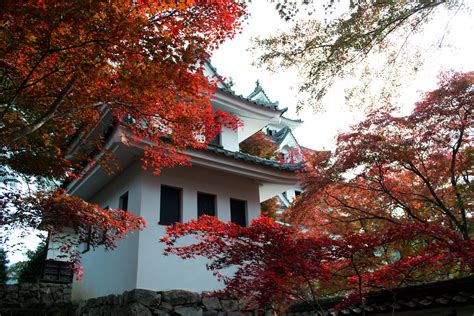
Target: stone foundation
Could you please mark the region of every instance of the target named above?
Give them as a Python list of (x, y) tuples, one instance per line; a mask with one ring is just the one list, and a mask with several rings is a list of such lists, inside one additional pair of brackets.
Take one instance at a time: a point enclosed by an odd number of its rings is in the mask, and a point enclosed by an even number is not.
[[(180, 290), (163, 291), (157, 292), (149, 290), (137, 289), (118, 295), (110, 295), (79, 302), (71, 303), (71, 285), (41, 283), (27, 284), (0, 285), (0, 316), (24, 315), (33, 316), (37, 315), (60, 316), (189, 316), (250, 316), (263, 314), (256, 311), (248, 310), (237, 299), (211, 297), (203, 296), (197, 293)], [(268, 311), (264, 314), (268, 316), (274, 314)]]
[(71, 303), (71, 284), (35, 283), (24, 283), (22, 284), (4, 284), (0, 285), (0, 315), (74, 315), (73, 310), (74, 308)]
[(137, 289), (118, 295), (110, 295), (103, 297), (92, 299), (80, 303), (75, 315), (82, 316), (96, 315), (99, 316), (124, 316), (128, 315), (145, 316), (157, 315), (162, 316), (174, 315), (179, 316), (252, 316), (258, 314), (254, 311), (245, 310), (238, 300), (228, 299), (213, 297), (202, 297), (199, 293), (195, 293), (181, 290), (177, 290), (158, 292), (148, 290)]

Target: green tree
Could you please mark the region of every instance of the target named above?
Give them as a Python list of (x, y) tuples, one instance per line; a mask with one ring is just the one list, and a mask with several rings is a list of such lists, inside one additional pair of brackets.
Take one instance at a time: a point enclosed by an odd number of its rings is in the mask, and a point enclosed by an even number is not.
[(43, 242), (34, 250), (29, 250), (26, 252), (27, 260), (15, 263), (9, 270), (10, 279), (19, 283), (25, 283), (38, 282), (40, 278), (44, 259), (45, 243)]
[(2, 248), (0, 248), (0, 284), (4, 284), (7, 282), (8, 278), (8, 273), (7, 275), (8, 269), (8, 265), (9, 261), (8, 260), (6, 251)]
[[(294, 25), (290, 30), (281, 32), (268, 37), (257, 39), (255, 48), (259, 56), (259, 63), (273, 70), (277, 71), (282, 68), (296, 67), (301, 74), (299, 107), (306, 103), (318, 109), (321, 105), (321, 100), (338, 78), (357, 79), (357, 84), (349, 88), (346, 97), (354, 101), (368, 101), (374, 99), (368, 95), (364, 100), (356, 97), (368, 93), (371, 87), (375, 89), (369, 93), (376, 93), (379, 100), (388, 98), (401, 83), (401, 77), (414, 74), (430, 50), (442, 48), (449, 24), (448, 17), (440, 16), (446, 24), (446, 29), (439, 34), (425, 33), (432, 37), (434, 47), (423, 47), (414, 45), (416, 35), (424, 32), (428, 21), (444, 11), (456, 14), (467, 5), (463, 2), (451, 0), (429, 1), (375, 1), (353, 0), (348, 3), (334, 0), (318, 1), (286, 1), (276, 1), (276, 9), (285, 20), (294, 20)], [(320, 14), (323, 9), (325, 14)]]

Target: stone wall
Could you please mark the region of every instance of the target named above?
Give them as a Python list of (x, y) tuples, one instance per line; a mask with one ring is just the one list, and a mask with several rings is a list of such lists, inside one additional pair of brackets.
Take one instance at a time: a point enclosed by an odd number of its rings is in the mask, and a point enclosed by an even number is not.
[(0, 284), (0, 315), (74, 315), (70, 311), (74, 308), (71, 304), (71, 284), (37, 283), (24, 283), (22, 284)]
[[(0, 316), (25, 315), (32, 316), (36, 315), (63, 316), (192, 316), (250, 316), (263, 314), (245, 308), (238, 300), (227, 298), (207, 297), (197, 293), (180, 290), (163, 291), (158, 292), (140, 289), (125, 292), (119, 295), (110, 295), (79, 302), (71, 303), (71, 285), (40, 283), (25, 283), (27, 284), (0, 285)], [(270, 311), (266, 313), (267, 316), (273, 315)]]
[[(110, 295), (86, 301), (80, 303), (76, 313), (79, 316), (112, 316), (124, 316), (128, 315), (145, 316), (150, 316), (154, 315), (163, 316), (174, 315), (179, 316), (250, 316), (258, 314), (254, 311), (245, 310), (238, 300), (212, 297), (204, 297), (197, 293), (180, 290), (157, 292), (139, 289), (137, 289), (118, 295)], [(268, 315), (272, 314), (267, 312)]]

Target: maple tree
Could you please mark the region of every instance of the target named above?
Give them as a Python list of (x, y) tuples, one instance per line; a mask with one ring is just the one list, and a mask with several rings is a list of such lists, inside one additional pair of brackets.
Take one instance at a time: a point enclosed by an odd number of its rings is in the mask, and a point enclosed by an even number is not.
[(260, 203), (261, 213), (263, 215), (267, 217), (269, 217), (276, 220), (280, 217), (278, 213), (278, 210), (279, 212), (281, 206), (281, 202), (279, 201), (278, 197), (274, 197)]
[[(99, 161), (95, 160), (95, 153), (104, 151), (104, 137), (88, 137), (89, 133), (107, 116), (112, 116), (115, 125), (120, 124), (130, 131), (134, 141), (146, 140), (143, 165), (158, 174), (162, 168), (187, 163), (187, 157), (181, 151), (185, 148), (204, 148), (207, 140), (215, 138), (222, 125), (236, 128), (238, 121), (226, 113), (213, 111), (210, 100), (219, 78), (207, 78), (203, 72), (203, 65), (210, 52), (226, 39), (234, 35), (245, 12), (245, 5), (239, 1), (222, 0), (214, 1), (129, 1), (116, 2), (92, 1), (5, 1), (2, 5), (0, 79), (0, 156), (2, 177), (5, 181), (2, 187), (2, 226), (6, 232), (13, 226), (38, 227), (39, 222), (34, 216), (43, 218), (43, 227), (56, 230), (65, 225), (72, 225), (81, 235), (85, 224), (97, 222), (102, 232), (113, 230), (119, 235), (141, 226), (140, 220), (129, 214), (103, 209), (68, 196), (64, 191), (54, 188), (78, 174), (84, 167), (113, 160), (106, 154)], [(29, 199), (34, 193), (17, 194), (25, 183), (40, 193), (39, 201), (59, 200), (61, 215), (53, 208)], [(72, 144), (79, 139), (83, 150), (72, 151)], [(16, 201), (21, 198), (29, 205), (27, 210)], [(19, 178), (23, 179), (23, 185), (12, 185)], [(110, 241), (106, 233), (105, 245), (111, 246)], [(61, 221), (70, 215), (72, 222)], [(95, 220), (88, 219), (88, 211)]]
[(70, 196), (62, 189), (57, 189), (52, 191), (42, 192), (27, 196), (20, 193), (6, 192), (0, 199), (0, 206), (3, 212), (1, 222), (3, 227), (20, 229), (28, 234), (32, 227), (48, 232), (50, 238), (48, 240), (49, 248), (54, 251), (59, 251), (60, 255), (58, 259), (70, 262), (78, 280), (82, 277), (82, 268), (80, 264), (82, 250), (78, 246), (85, 243), (92, 248), (102, 246), (109, 251), (116, 248), (119, 240), (123, 239), (128, 233), (145, 228), (146, 224), (142, 218), (134, 215), (130, 212), (117, 209), (104, 209), (96, 204), (86, 202), (78, 197)]
[(250, 155), (259, 157), (267, 159), (277, 159), (278, 153), (278, 145), (274, 142), (263, 132), (259, 131), (243, 141), (239, 145), (240, 151), (246, 153)]
[[(225, 223), (211, 216), (204, 216), (186, 223), (177, 223), (167, 228), (168, 235), (161, 239), (167, 246), (164, 254), (175, 254), (184, 259), (190, 259), (202, 256), (212, 260), (207, 266), (226, 286), (225, 290), (215, 292), (240, 298), (253, 308), (264, 308), (272, 304), (275, 309), (283, 309), (296, 299), (311, 304), (314, 310), (319, 311), (318, 299), (330, 295), (340, 294), (348, 296), (342, 304), (349, 304), (361, 299), (364, 294), (371, 289), (398, 286), (415, 275), (421, 268), (444, 269), (456, 268), (460, 264), (473, 264), (474, 252), (473, 244), (463, 239), (452, 230), (435, 225), (416, 223), (408, 224), (401, 229), (397, 227), (389, 227), (376, 235), (348, 232), (334, 236), (312, 232), (304, 232), (293, 226), (283, 226), (266, 217), (261, 217), (251, 223), (249, 227), (242, 227), (231, 222)], [(381, 253), (382, 248), (401, 249), (411, 244), (414, 250), (397, 259), (391, 252)], [(186, 236), (194, 236), (197, 241), (184, 244), (179, 240)], [(237, 269), (231, 276), (224, 271), (232, 266)]]
[[(274, 71), (286, 68), (294, 67), (298, 70), (301, 80), (299, 84), (299, 106), (310, 105), (317, 109), (321, 107), (321, 100), (338, 79), (354, 79), (355, 83), (347, 88), (346, 101), (356, 105), (369, 107), (374, 100), (383, 100), (391, 96), (408, 76), (413, 76), (424, 62), (430, 62), (430, 52), (446, 47), (450, 19), (464, 9), (469, 13), (470, 7), (468, 3), (444, 0), (438, 1), (353, 1), (345, 2), (328, 0), (324, 1), (282, 1), (274, 0), (275, 6), (283, 19), (291, 23), (291, 29), (277, 32), (269, 36), (264, 36), (256, 40), (255, 50), (259, 56), (259, 63)], [(444, 30), (426, 31), (426, 27), (433, 18), (438, 18), (437, 23), (446, 23)], [(431, 42), (423, 42), (420, 47), (416, 45), (424, 38), (432, 38)], [(374, 92), (370, 88), (377, 85)]]
[[(472, 129), (474, 101), (474, 73), (444, 74), (437, 89), (426, 94), (409, 115), (396, 116), (386, 111), (387, 107), (372, 112), (366, 119), (338, 137), (337, 147), (333, 155), (328, 151), (307, 153), (307, 166), (301, 175), (304, 191), (285, 214), (285, 220), (292, 225), (279, 225), (266, 216), (253, 221), (249, 227), (240, 227), (232, 223), (223, 223), (211, 217), (171, 226), (162, 241), (167, 244), (166, 252), (175, 254), (185, 259), (203, 256), (211, 260), (208, 266), (226, 285), (225, 293), (247, 299), (252, 304), (263, 307), (273, 304), (282, 309), (294, 300), (306, 301), (316, 311), (321, 311), (317, 300), (339, 294), (345, 297), (340, 306), (362, 302), (366, 293), (386, 288), (395, 289), (401, 286), (471, 274), (474, 267), (474, 243), (471, 238), (472, 216), (472, 187), (470, 174), (472, 167)], [(177, 243), (183, 236), (195, 236), (195, 242)], [(236, 267), (236, 272), (232, 275), (220, 273), (228, 267)]]
[(376, 110), (370, 113), (365, 120), (354, 126), (349, 131), (338, 136), (336, 150), (332, 157), (322, 157), (315, 153), (302, 179), (305, 192), (289, 214), (291, 222), (311, 226), (312, 221), (305, 215), (314, 216), (316, 226), (322, 225), (329, 230), (362, 229), (368, 231), (376, 231), (382, 226), (388, 224), (400, 224), (412, 221), (423, 223), (434, 223), (454, 229), (465, 239), (470, 239), (470, 229), (472, 218), (470, 206), (473, 197), (470, 170), (473, 164), (472, 131), (474, 96), (474, 72), (464, 73), (444, 74), (437, 89), (426, 94), (422, 100), (416, 103), (411, 115), (397, 116), (386, 110)]

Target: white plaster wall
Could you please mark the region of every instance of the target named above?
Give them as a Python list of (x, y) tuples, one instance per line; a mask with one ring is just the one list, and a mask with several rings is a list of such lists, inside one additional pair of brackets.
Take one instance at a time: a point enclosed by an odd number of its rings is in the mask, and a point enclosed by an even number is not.
[(51, 236), (49, 240), (48, 245), (47, 259), (61, 261), (70, 261), (71, 258), (63, 252), (60, 249), (63, 244), (61, 241), (69, 240), (72, 244), (77, 242), (77, 235), (73, 229), (69, 228), (65, 228), (62, 233), (57, 233), (53, 236)]
[(238, 117), (240, 118), (239, 119), (243, 124), (243, 126), (238, 128), (238, 141), (241, 142), (248, 138), (266, 126), (267, 126), (270, 120), (267, 121), (259, 118), (251, 118), (250, 116), (246, 115), (247, 116), (242, 115)]
[(223, 127), (221, 135), (221, 145), (222, 145), (224, 149), (235, 152), (240, 150), (239, 149), (238, 133), (237, 129), (235, 130)]
[[(73, 300), (82, 299), (123, 292), (137, 287), (138, 235), (138, 233), (131, 233), (125, 239), (120, 241), (117, 248), (112, 251), (105, 251), (104, 247), (100, 247), (95, 250), (91, 249), (87, 252), (83, 254), (82, 261), (84, 269), (84, 276), (81, 282), (74, 281), (73, 286)], [(141, 183), (140, 179), (141, 173), (141, 162), (135, 162), (125, 169), (93, 197), (91, 201), (96, 203), (103, 207), (118, 208), (120, 196), (129, 191), (128, 210), (138, 216), (141, 205)]]
[(193, 291), (213, 290), (223, 287), (205, 267), (206, 261), (202, 258), (194, 260), (183, 260), (175, 256), (162, 256), (164, 245), (159, 242), (159, 238), (165, 234), (165, 226), (158, 225), (160, 209), (160, 190), (162, 184), (182, 188), (182, 202), (183, 209), (182, 216), (183, 222), (197, 217), (197, 191), (216, 195), (217, 213), (218, 218), (224, 221), (230, 221), (230, 198), (242, 199), (247, 201), (247, 221), (258, 217), (260, 210), (258, 185), (255, 181), (241, 177), (194, 166), (192, 167), (182, 167), (165, 170), (159, 177), (144, 171), (142, 186), (141, 214), (147, 222), (147, 228), (139, 234), (138, 272), (137, 287), (147, 289), (158, 290), (181, 289)]

